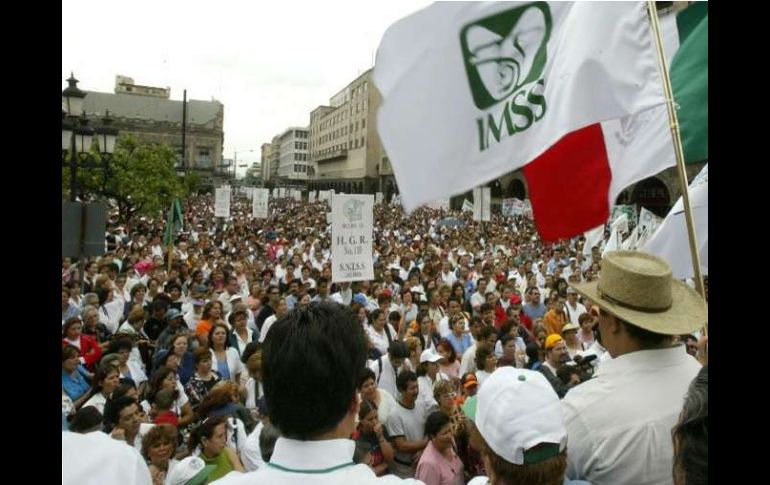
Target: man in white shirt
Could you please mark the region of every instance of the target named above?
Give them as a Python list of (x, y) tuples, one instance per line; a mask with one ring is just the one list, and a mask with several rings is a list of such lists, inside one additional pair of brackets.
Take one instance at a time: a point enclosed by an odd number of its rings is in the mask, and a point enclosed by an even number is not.
[(441, 277), (443, 282), (447, 285), (451, 287), (457, 280), (457, 276), (451, 269), (451, 264), (447, 261), (442, 262), (442, 270)]
[[(268, 464), (256, 471), (242, 474), (232, 473), (217, 481), (218, 485), (350, 484), (406, 483), (415, 485), (420, 482), (389, 477), (378, 478), (367, 465), (352, 463), (355, 443), (349, 438), (355, 429), (359, 402), (356, 384), (358, 376), (366, 361), (365, 338), (363, 331), (353, 312), (337, 304), (323, 302), (304, 309), (295, 309), (273, 327), (276, 337), (267, 341), (263, 350), (263, 376), (266, 402), (270, 413), (271, 423), (281, 430), (282, 436), (278, 438)], [(312, 349), (328, 349), (324, 352), (316, 352)], [(302, 398), (297, 393), (298, 389), (302, 390)]]
[(472, 295), (470, 300), (473, 311), (473, 316), (479, 316), (479, 310), (481, 305), (486, 302), (487, 278), (479, 278), (477, 285), (477, 291)]
[(240, 295), (240, 284), (235, 276), (231, 276), (227, 278), (225, 291), (220, 295), (218, 299), (222, 304), (224, 313), (227, 314), (232, 311), (232, 303), (231, 298), (236, 295)]
[(577, 291), (571, 287), (567, 289), (567, 300), (564, 306), (564, 311), (569, 322), (579, 326), (579, 318), (581, 314), (587, 313), (585, 306), (578, 302), (578, 296)]
[(661, 258), (637, 251), (610, 251), (603, 256), (601, 276), (597, 282), (573, 285), (579, 293), (599, 307), (599, 328), (602, 342), (613, 359), (602, 363), (594, 378), (570, 390), (563, 402), (569, 445), (567, 477), (589, 480), (594, 485), (627, 483), (642, 484), (672, 484), (672, 464), (673, 450), (671, 430), (677, 421), (688, 386), (700, 369), (700, 364), (680, 347), (672, 347), (672, 336), (690, 333), (704, 326), (707, 319), (707, 308), (701, 297), (683, 283), (673, 279), (670, 266)]
[(375, 380), (377, 387), (386, 391), (392, 396), (397, 396), (396, 379), (399, 372), (405, 360), (408, 356), (409, 352), (405, 343), (400, 341), (394, 341), (389, 345), (387, 354), (378, 359), (369, 361), (369, 367), (375, 374)]
[(102, 432), (94, 432), (83, 434), (64, 431), (62, 435), (62, 485), (107, 484), (144, 485), (152, 483), (152, 478), (148, 467), (140, 453), (135, 449), (117, 441)]

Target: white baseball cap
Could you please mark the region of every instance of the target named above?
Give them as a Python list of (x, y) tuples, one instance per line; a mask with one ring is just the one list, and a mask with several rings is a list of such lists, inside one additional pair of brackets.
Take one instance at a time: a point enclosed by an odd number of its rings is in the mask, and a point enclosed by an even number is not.
[(425, 349), (421, 354), (420, 359), (420, 363), (429, 362), (434, 362), (432, 363), (438, 362), (442, 357), (431, 349)]
[[(486, 442), (495, 453), (512, 464), (521, 465), (540, 462), (557, 455), (566, 448), (567, 437), (560, 400), (545, 376), (540, 372), (506, 366), (499, 368), (490, 375), (479, 389), (476, 418), (476, 426)], [(533, 449), (540, 444), (550, 444)]]
[(199, 485), (205, 482), (211, 473), (216, 467), (216, 465), (207, 465), (201, 458), (189, 456), (183, 459), (175, 466), (171, 469), (165, 481), (165, 485)]

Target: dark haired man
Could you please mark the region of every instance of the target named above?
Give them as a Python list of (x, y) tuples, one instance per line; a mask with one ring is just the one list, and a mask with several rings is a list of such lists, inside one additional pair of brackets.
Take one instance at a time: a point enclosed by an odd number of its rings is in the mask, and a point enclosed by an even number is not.
[(263, 345), (263, 383), (271, 424), (280, 430), (281, 437), (277, 439), (272, 456), (266, 467), (242, 475), (232, 474), (216, 482), (221, 485), (271, 484), (352, 484), (402, 483), (394, 477), (378, 478), (368, 466), (352, 462), (355, 445), (349, 438), (354, 430), (359, 403), (356, 384), (359, 374), (366, 361), (365, 340), (362, 328), (351, 309), (334, 303), (319, 303), (296, 309), (275, 322)]

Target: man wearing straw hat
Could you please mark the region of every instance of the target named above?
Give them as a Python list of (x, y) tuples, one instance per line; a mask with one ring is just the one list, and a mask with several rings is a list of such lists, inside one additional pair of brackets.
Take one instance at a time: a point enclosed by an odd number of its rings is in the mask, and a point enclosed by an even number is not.
[(589, 480), (593, 485), (632, 483), (638, 485), (672, 483), (672, 449), (671, 429), (675, 425), (688, 387), (700, 369), (700, 364), (681, 346), (672, 346), (673, 336), (691, 332), (704, 326), (707, 320), (707, 308), (702, 298), (683, 283), (673, 279), (670, 266), (663, 259), (642, 252), (628, 251), (612, 251), (604, 255), (599, 282), (572, 285), (578, 292), (599, 307), (599, 327), (604, 345), (613, 358), (602, 364), (594, 378), (570, 390), (562, 402), (569, 443), (567, 477)]

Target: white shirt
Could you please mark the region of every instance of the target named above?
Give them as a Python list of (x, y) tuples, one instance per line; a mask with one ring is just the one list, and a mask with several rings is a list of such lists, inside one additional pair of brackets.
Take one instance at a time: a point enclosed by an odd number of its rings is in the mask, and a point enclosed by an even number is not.
[(419, 391), (416, 404), (421, 407), (425, 416), (426, 416), (433, 411), (438, 410), (438, 403), (434, 397), (433, 392), (433, 388), (437, 382), (444, 380), (449, 380), (449, 377), (445, 374), (441, 372), (437, 372), (434, 381), (431, 381), (427, 374), (417, 378), (418, 386), (418, 391)]
[[(101, 485), (105, 484), (144, 485), (152, 483), (150, 472), (142, 456), (132, 447), (101, 432), (95, 432), (84, 434), (65, 431), (62, 435), (62, 485)], [(104, 465), (109, 462), (109, 466)]]
[[(231, 380), (239, 384), (241, 384), (235, 380), (237, 374), (243, 373), (244, 367), (240, 359), (240, 355), (236, 349), (232, 347), (226, 348), (225, 355), (227, 364), (230, 374), (230, 380)], [(219, 362), (217, 359), (216, 354), (212, 348), (210, 352), (212, 360), (212, 369), (217, 371)]]
[(390, 331), (391, 340), (398, 340), (398, 334), (390, 323), (386, 323), (381, 333), (377, 332), (372, 325), (368, 325), (365, 330), (370, 339), (373, 346), (378, 349), (384, 357), (387, 353), (390, 341), (389, 341), (386, 332)]
[[(397, 396), (398, 394), (396, 383), (397, 370), (393, 366), (389, 359), (389, 355), (385, 354), (381, 358), (380, 360), (373, 360), (369, 361), (369, 367), (375, 374), (375, 380), (378, 388), (386, 391), (392, 396)], [(379, 362), (381, 361), (382, 365), (381, 370)]]
[(259, 340), (260, 343), (263, 343), (272, 325), (277, 320), (277, 316), (274, 314), (265, 319), (260, 333)]
[(242, 449), (240, 457), (243, 465), (247, 472), (257, 470), (265, 466), (265, 463), (261, 455), (261, 450), (259, 444), (259, 437), (262, 430), (264, 428), (264, 424), (260, 421), (252, 432), (248, 437)]
[(86, 402), (82, 407), (90, 406), (94, 406), (100, 413), (104, 414), (104, 408), (107, 400), (104, 396), (102, 392), (98, 392), (90, 398)]
[(672, 468), (673, 452), (671, 430), (678, 420), (689, 385), (701, 368), (699, 362), (676, 346), (668, 349), (639, 351), (619, 356), (603, 363), (592, 379), (570, 390), (562, 401), (569, 444), (568, 463), (566, 474), (569, 479), (585, 479), (594, 485), (613, 484), (633, 484), (637, 485), (672, 484)]
[(134, 382), (137, 387), (142, 383), (148, 380), (147, 376), (138, 363), (129, 359), (126, 364), (128, 368), (130, 375), (124, 375), (121, 371), (120, 376), (121, 378), (130, 377)]
[(457, 280), (457, 278), (454, 272), (450, 271), (449, 273), (443, 273), (443, 271), (442, 270), (441, 277), (443, 282), (447, 285), (451, 287)]
[(476, 351), (478, 347), (477, 343), (475, 343), (465, 351), (462, 356), (461, 363), (459, 371), (459, 375), (462, 377), (465, 373), (471, 372), (475, 372), (477, 369), (475, 361), (475, 357)]
[[(452, 333), (449, 324), (449, 315), (442, 318), (438, 324), (437, 329), (441, 338), (445, 338)], [(465, 319), (465, 332), (469, 332), (469, 324), (468, 319)]]
[(243, 474), (232, 473), (217, 481), (216, 485), (257, 485), (261, 484), (280, 485), (312, 484), (321, 485), (345, 485), (401, 484), (415, 485), (424, 483), (413, 479), (400, 479), (392, 475), (377, 477), (366, 464), (353, 465), (352, 458), (355, 448), (355, 442), (348, 439), (340, 439), (313, 441), (302, 441), (279, 437), (275, 445), (274, 452), (268, 465), (256, 471)]
[(566, 314), (568, 315), (570, 322), (576, 325), (579, 325), (579, 316), (588, 311), (585, 306), (578, 302), (576, 302), (576, 307), (574, 308), (567, 302), (564, 306)]
[[(246, 397), (245, 407), (250, 410), (257, 408), (257, 397), (255, 385), (255, 381), (253, 377), (249, 377), (245, 385), (247, 393), (247, 399)], [(264, 396), (263, 384), (260, 382), (258, 383), (259, 393), (260, 397)]]

